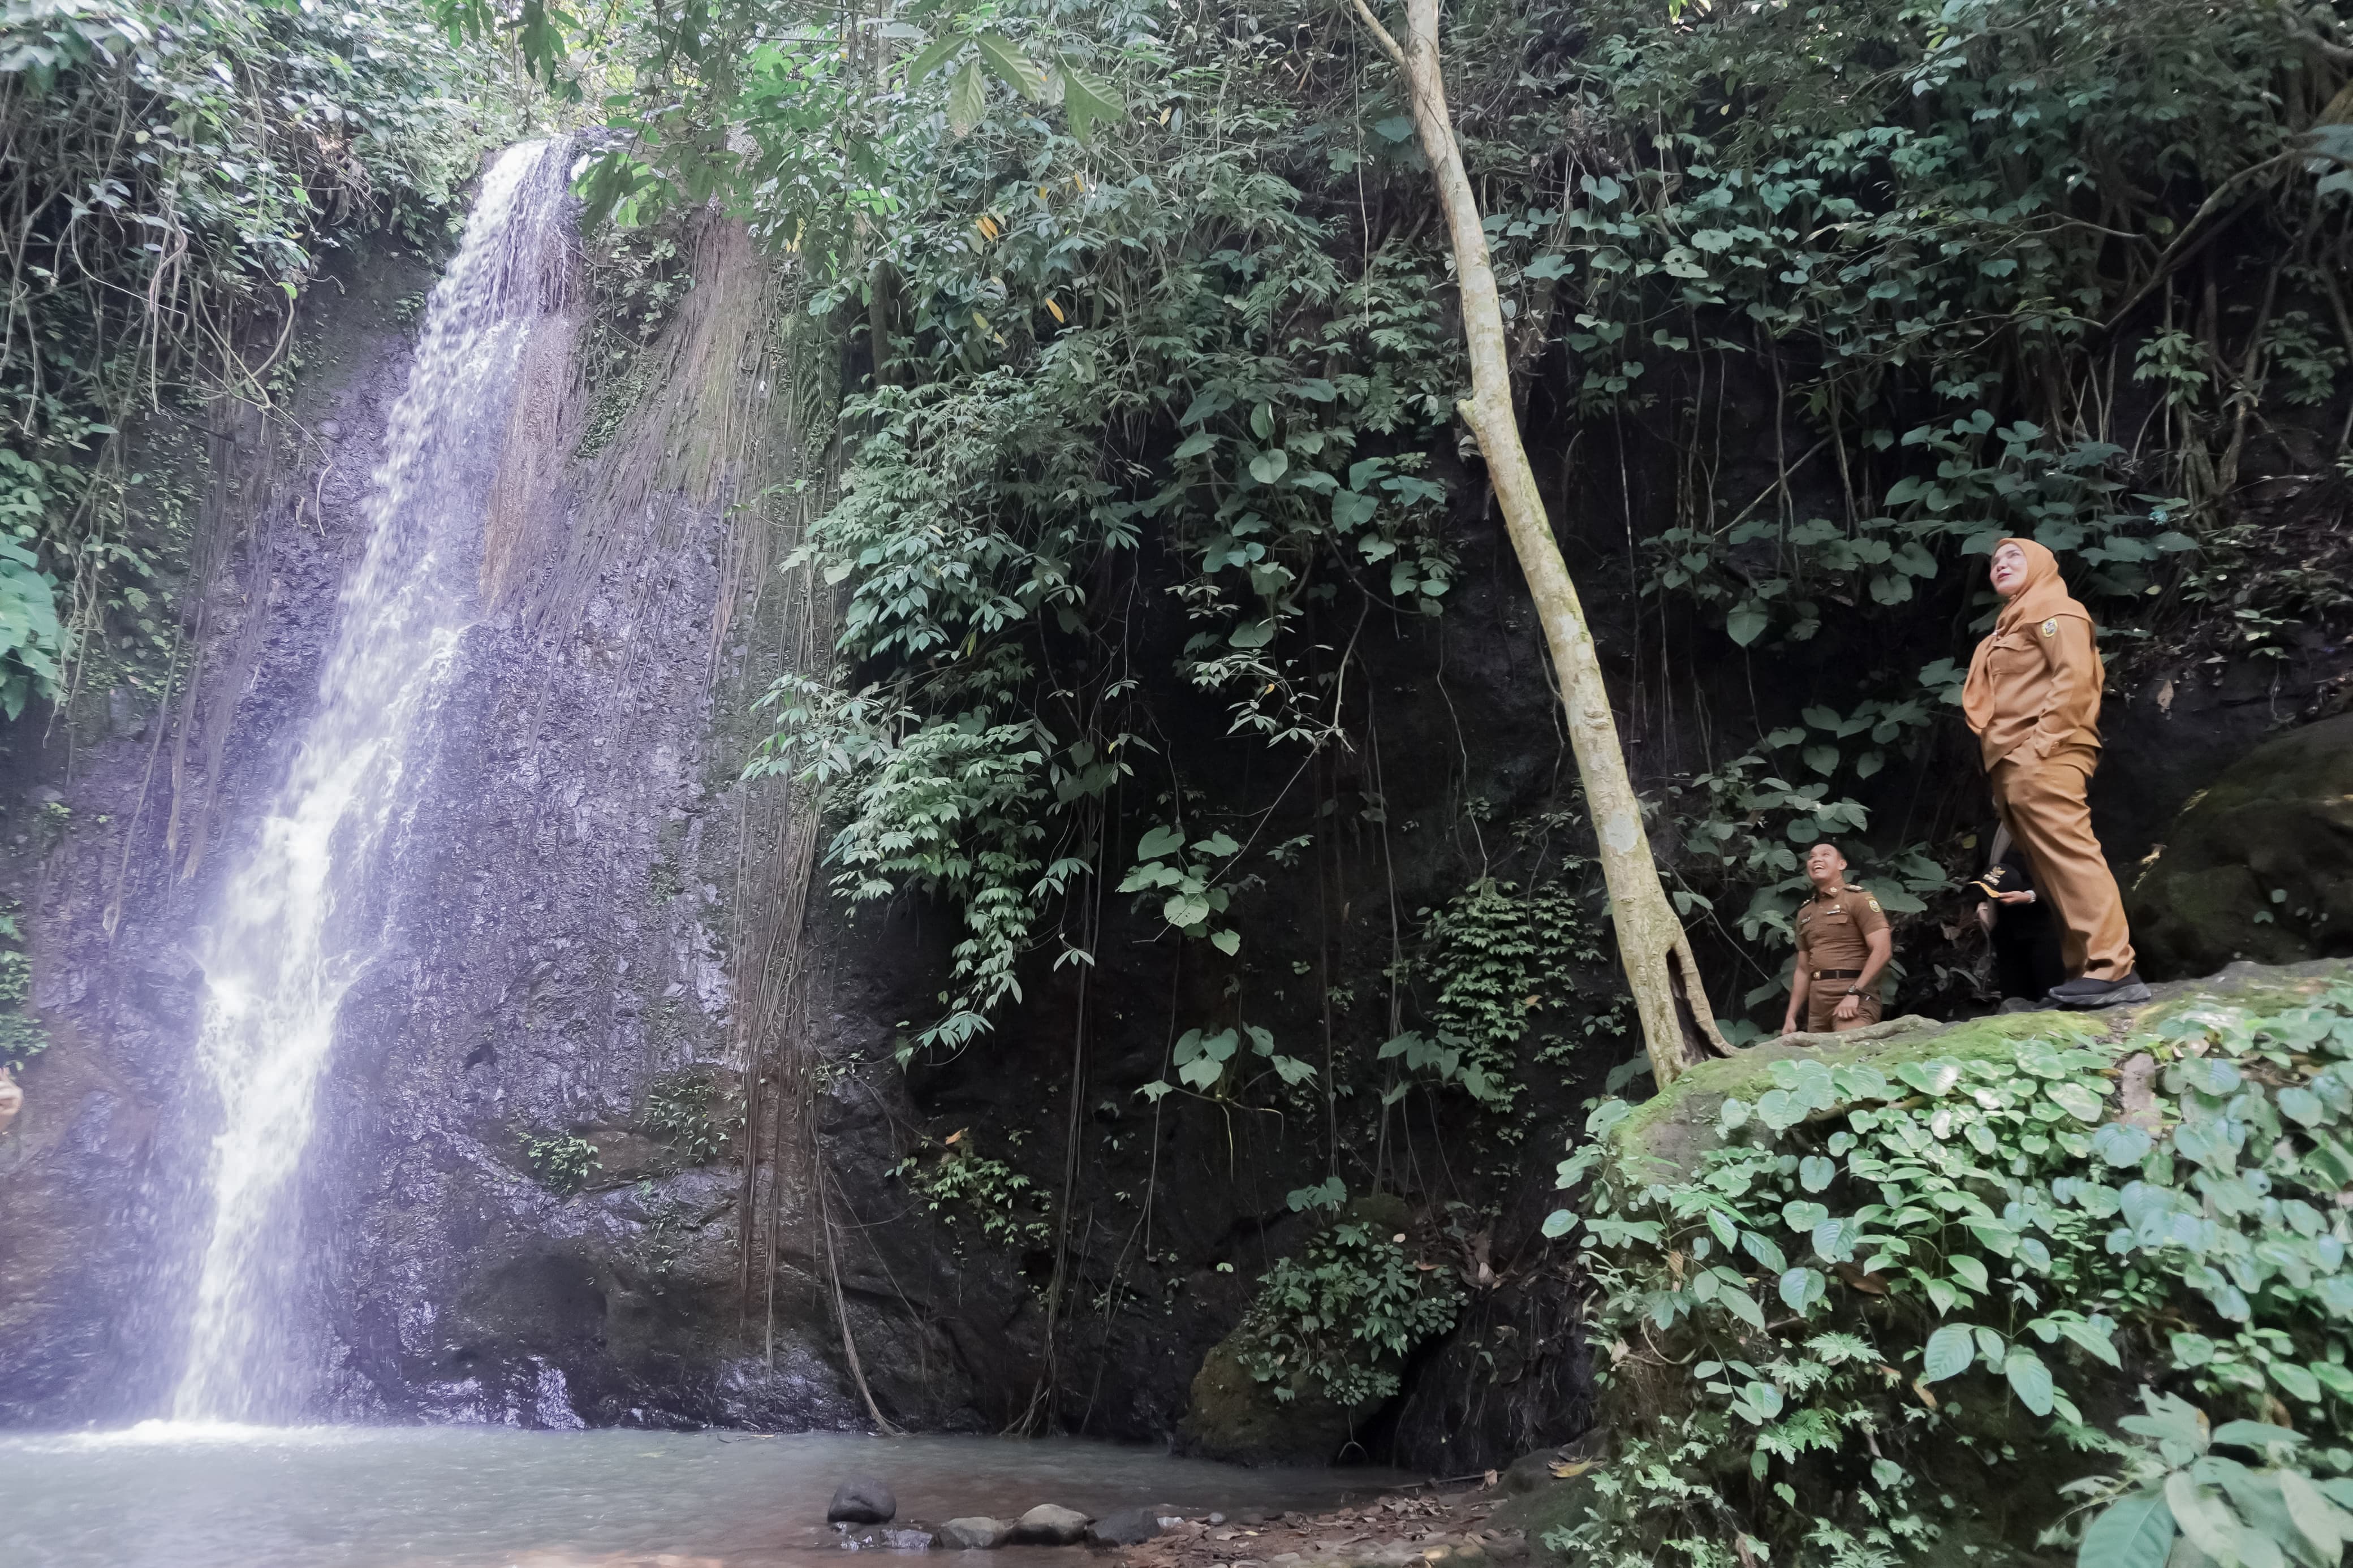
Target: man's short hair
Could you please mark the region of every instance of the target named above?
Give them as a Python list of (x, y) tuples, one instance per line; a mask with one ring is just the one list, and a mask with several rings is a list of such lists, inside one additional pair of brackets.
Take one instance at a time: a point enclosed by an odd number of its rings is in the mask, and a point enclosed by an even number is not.
[(1841, 859), (1846, 859), (1842, 848), (1833, 840), (1822, 839), (1809, 847), (1807, 853), (1810, 857), (1816, 849), (1828, 848), (1839, 855)]

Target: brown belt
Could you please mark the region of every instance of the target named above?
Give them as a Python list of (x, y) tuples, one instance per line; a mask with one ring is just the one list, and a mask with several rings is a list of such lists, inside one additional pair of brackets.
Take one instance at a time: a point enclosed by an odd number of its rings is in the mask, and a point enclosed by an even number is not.
[(1819, 970), (1812, 973), (1811, 979), (1820, 980), (1859, 979), (1862, 972), (1854, 970)]

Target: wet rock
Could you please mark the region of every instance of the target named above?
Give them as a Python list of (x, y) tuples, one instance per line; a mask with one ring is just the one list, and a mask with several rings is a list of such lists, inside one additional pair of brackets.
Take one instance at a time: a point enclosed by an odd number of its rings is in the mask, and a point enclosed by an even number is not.
[(1118, 1510), (1096, 1521), (1088, 1532), (1091, 1539), (1098, 1544), (1120, 1546), (1138, 1544), (1162, 1533), (1162, 1517), (1174, 1515), (1175, 1510), (1163, 1505)]
[(895, 1494), (887, 1482), (870, 1475), (853, 1475), (843, 1479), (838, 1486), (828, 1507), (827, 1521), (860, 1524), (882, 1524), (894, 1517), (896, 1510)]
[(930, 1551), (937, 1544), (934, 1533), (927, 1530), (910, 1528), (881, 1531), (877, 1541), (883, 1549), (897, 1551)]
[(2279, 965), (2353, 952), (2353, 714), (2305, 726), (2257, 746), (2183, 806), (2127, 894), (2127, 910), (2144, 974), (2158, 979), (2203, 973), (2238, 959)]
[(1078, 1542), (1083, 1538), (1091, 1521), (1090, 1516), (1074, 1510), (1050, 1504), (1041, 1504), (1026, 1511), (1016, 1523), (1009, 1538), (1012, 1542), (1029, 1544), (1067, 1545)]
[(1015, 1527), (1008, 1521), (984, 1516), (972, 1516), (949, 1520), (938, 1527), (937, 1534), (941, 1545), (946, 1548), (970, 1550), (993, 1550), (1006, 1543)]

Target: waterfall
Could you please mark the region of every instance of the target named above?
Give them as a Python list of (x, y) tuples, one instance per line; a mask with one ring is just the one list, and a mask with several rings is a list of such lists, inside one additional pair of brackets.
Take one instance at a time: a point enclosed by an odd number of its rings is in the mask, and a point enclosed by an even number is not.
[(430, 299), (409, 379), (391, 415), (385, 452), (372, 481), (364, 555), (343, 594), (337, 636), (323, 667), (316, 703), (286, 777), (198, 941), (206, 987), (198, 1059), (219, 1117), (206, 1178), (208, 1197), (184, 1364), (170, 1414), (182, 1421), (277, 1421), (303, 1414), (311, 1373), (298, 1357), (304, 1254), (299, 1187), (321, 1075), (336, 1043), (337, 1012), (356, 981), (388, 952), (400, 911), (396, 868), (433, 753), (437, 713), (460, 662), (462, 637), (476, 616), (482, 518), (501, 461), (516, 382), (534, 328), (565, 304), (565, 143), (555, 140), (508, 149), (489, 171), (456, 256)]

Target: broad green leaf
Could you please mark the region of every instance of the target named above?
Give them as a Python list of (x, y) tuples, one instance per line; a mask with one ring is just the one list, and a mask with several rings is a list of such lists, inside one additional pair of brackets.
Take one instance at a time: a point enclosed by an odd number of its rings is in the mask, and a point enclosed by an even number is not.
[(2317, 1379), (2300, 1363), (2284, 1360), (2274, 1360), (2268, 1364), (2266, 1371), (2273, 1381), (2294, 1398), (2309, 1403), (2316, 1403), (2321, 1397), (2321, 1390)]
[(2092, 1136), (2093, 1151), (2111, 1167), (2124, 1168), (2139, 1164), (2153, 1146), (2153, 1141), (2148, 1133), (2138, 1126), (2119, 1122), (2112, 1122), (2099, 1128)]
[(1770, 626), (1769, 614), (1762, 605), (1754, 600), (1743, 600), (1727, 615), (1726, 630), (1736, 644), (1744, 647), (1751, 646)]
[(1556, 1239), (1571, 1231), (1577, 1223), (1577, 1218), (1571, 1211), (1562, 1209), (1553, 1211), (1547, 1215), (1542, 1226), (1542, 1233), (1547, 1239)]
[(980, 124), (986, 114), (986, 82), (979, 61), (974, 60), (966, 64), (951, 80), (946, 112), (951, 132), (958, 139), (968, 134)]
[(2163, 1568), (2176, 1534), (2175, 1521), (2161, 1491), (2153, 1487), (2126, 1495), (2094, 1518), (2087, 1527), (2077, 1554), (2077, 1568)]
[(1837, 1173), (1836, 1163), (1829, 1158), (1820, 1155), (1808, 1155), (1800, 1161), (1799, 1168), (1799, 1182), (1804, 1190), (1813, 1193), (1820, 1193), (1827, 1189), (1834, 1180)]
[(1182, 460), (1207, 453), (1216, 447), (1219, 437), (1213, 433), (1203, 430), (1187, 437), (1173, 452), (1171, 460)]
[(2353, 1517), (2329, 1501), (2306, 1476), (2284, 1468), (2276, 1473), (2279, 1488), (2289, 1515), (2298, 1531), (2312, 1542), (2323, 1561), (2336, 1563), (2342, 1555), (2348, 1540), (2353, 1538)]
[(2050, 1085), (2046, 1090), (2050, 1098), (2071, 1115), (2086, 1123), (2098, 1122), (2104, 1113), (2101, 1099), (2079, 1081), (2068, 1080)]
[(1976, 1292), (1984, 1293), (1989, 1289), (1989, 1276), (1987, 1267), (1981, 1259), (1968, 1255), (1957, 1255), (1947, 1260), (1953, 1274)]
[(1784, 1272), (1779, 1282), (1779, 1293), (1783, 1300), (1794, 1310), (1802, 1315), (1808, 1313), (1812, 1306), (1823, 1299), (1827, 1292), (1827, 1281), (1822, 1274), (1810, 1268), (1796, 1268)]
[(1229, 929), (1222, 929), (1210, 933), (1209, 940), (1212, 945), (1229, 956), (1236, 955), (1240, 945), (1240, 938), (1237, 932)]
[(2026, 1407), (2037, 1416), (2049, 1416), (2053, 1409), (2053, 1379), (2047, 1366), (2037, 1354), (2023, 1346), (2012, 1345), (2003, 1363), (2004, 1374), (2012, 1390)]
[(913, 57), (908, 67), (908, 81), (911, 86), (921, 82), (950, 59), (968, 40), (964, 35), (951, 34), (934, 42)]
[(1047, 95), (1047, 80), (1044, 71), (1003, 36), (994, 33), (981, 33), (972, 37), (981, 58), (997, 77), (1032, 100), (1042, 100)]
[(1941, 1326), (1930, 1335), (1924, 1352), (1924, 1377), (1930, 1383), (1944, 1381), (1967, 1370), (1975, 1357), (1974, 1338), (1969, 1325), (1957, 1323)]
[(1275, 483), (1289, 468), (1289, 458), (1287, 453), (1278, 447), (1261, 452), (1250, 460), (1249, 468), (1251, 476), (1261, 483), (1270, 485)]
[(1073, 137), (1083, 142), (1090, 140), (1096, 123), (1121, 119), (1125, 109), (1115, 89), (1109, 83), (1074, 68), (1065, 67), (1061, 73), (1064, 110)]
[(1164, 825), (1153, 828), (1146, 833), (1137, 846), (1136, 854), (1140, 860), (1156, 859), (1170, 855), (1183, 846), (1184, 834), (1176, 827)]

